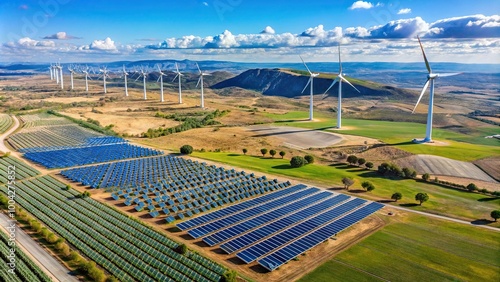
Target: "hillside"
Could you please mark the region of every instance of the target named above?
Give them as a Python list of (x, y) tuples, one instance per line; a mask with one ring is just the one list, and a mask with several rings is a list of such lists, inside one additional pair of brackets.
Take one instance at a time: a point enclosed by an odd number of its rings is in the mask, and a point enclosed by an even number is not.
[[(290, 98), (303, 95), (301, 92), (308, 81), (309, 77), (304, 75), (300, 71), (281, 69), (251, 69), (231, 78), (212, 85), (213, 89), (221, 89), (229, 87), (238, 87), (257, 91), (269, 96), (281, 96)], [(392, 99), (403, 99), (416, 96), (414, 92), (409, 90), (384, 85), (370, 81), (348, 78), (359, 90), (361, 93), (357, 92), (345, 83), (343, 85), (343, 97), (349, 98), (362, 96), (377, 97), (389, 97)], [(314, 94), (323, 94), (332, 82), (333, 75), (322, 75), (314, 79)], [(334, 86), (329, 92), (330, 95), (337, 95), (338, 87)], [(306, 89), (305, 94), (310, 93)]]

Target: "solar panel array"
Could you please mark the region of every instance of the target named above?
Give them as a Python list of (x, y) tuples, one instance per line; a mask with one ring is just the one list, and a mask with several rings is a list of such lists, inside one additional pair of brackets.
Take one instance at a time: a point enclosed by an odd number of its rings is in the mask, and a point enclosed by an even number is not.
[(285, 263), (363, 219), (383, 207), (380, 203), (371, 202), (361, 199), (301, 185), (291, 187), (224, 208), (177, 224), (178, 228), (186, 231), (192, 238), (200, 238), (211, 247), (220, 244), (220, 248), (228, 254), (235, 253), (237, 257), (246, 263), (250, 263), (256, 261), (271, 272)]
[(239, 172), (233, 169), (229, 170), (221, 167), (211, 166), (187, 159), (169, 156), (155, 157), (123, 161), (99, 165), (76, 168), (62, 171), (61, 174), (73, 180), (92, 187), (108, 187), (112, 192), (111, 196), (116, 200), (124, 201), (125, 205), (134, 207), (136, 211), (147, 210), (151, 217), (166, 216), (165, 220), (170, 223), (177, 219), (183, 219), (227, 204), (239, 202), (247, 198), (285, 188), (291, 186), (289, 182), (278, 182), (278, 180), (268, 180), (265, 176), (257, 177), (253, 174), (248, 174), (243, 171)]

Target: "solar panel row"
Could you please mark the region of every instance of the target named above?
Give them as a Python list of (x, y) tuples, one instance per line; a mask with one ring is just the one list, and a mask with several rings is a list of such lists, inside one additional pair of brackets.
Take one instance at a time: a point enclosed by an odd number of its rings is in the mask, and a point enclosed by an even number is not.
[(258, 261), (258, 263), (270, 271), (272, 271), (294, 258), (340, 232), (341, 231), (380, 209), (384, 206), (378, 203), (373, 202), (353, 212), (330, 223), (301, 238), (282, 248), (266, 256)]

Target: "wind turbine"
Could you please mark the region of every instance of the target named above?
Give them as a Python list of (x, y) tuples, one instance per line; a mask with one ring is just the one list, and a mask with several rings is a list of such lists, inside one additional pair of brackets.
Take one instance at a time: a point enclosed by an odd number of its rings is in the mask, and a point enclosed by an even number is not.
[(412, 141), (419, 142), (423, 143), (428, 142), (432, 142), (432, 134), (433, 112), (434, 88), (434, 79), (439, 77), (443, 77), (452, 76), (460, 74), (461, 73), (447, 73), (441, 74), (433, 73), (425, 54), (424, 49), (421, 42), (419, 37), (417, 36), (418, 41), (422, 52), (426, 67), (428, 71), (427, 80), (418, 99), (412, 112), (414, 113), (419, 103), (430, 83), (430, 89), (429, 100), (427, 121), (426, 132), (426, 136), (423, 140), (419, 141), (415, 139)]
[(126, 72), (125, 67), (123, 64), (123, 72), (122, 76), (124, 77), (124, 82), (125, 92), (125, 96), (129, 97), (128, 96), (128, 91), (127, 80), (127, 76), (129, 75), (127, 71)]
[(85, 74), (85, 90), (88, 94), (88, 79), (91, 79), (92, 80), (90, 76), (89, 78), (89, 72), (88, 74), (89, 69), (88, 65), (85, 70), (84, 70), (81, 72)]
[(53, 70), (53, 66), (51, 63), (50, 67), (48, 67), (50, 72), (50, 77), (52, 81), (54, 79)]
[(180, 73), (177, 63), (175, 63), (176, 71), (176, 75), (172, 81), (172, 82), (175, 81), (176, 78), (178, 78), (178, 83), (179, 99), (179, 104), (182, 104), (181, 80), (181, 77), (184, 75)]
[(310, 103), (309, 116), (309, 120), (313, 121), (313, 79), (319, 75), (319, 73), (312, 73), (300, 55), (299, 56), (310, 75), (310, 77), (307, 83), (301, 93), (305, 93), (304, 92), (309, 84), (310, 84)]
[[(341, 127), (342, 101), (342, 83), (343, 81), (350, 85), (352, 87), (359, 93), (361, 92), (343, 76), (341, 58), (340, 47), (340, 43), (338, 47), (339, 53), (339, 73), (335, 79), (329, 87), (324, 93), (324, 95), (338, 82), (339, 86), (338, 87), (338, 99), (337, 120), (337, 128), (340, 129)], [(326, 96), (323, 97), (326, 98)]]
[(145, 68), (141, 68), (141, 70), (139, 75), (136, 79), (136, 82), (142, 75), (143, 79), (143, 88), (144, 96), (144, 100), (147, 100), (146, 85), (146, 78), (148, 73), (143, 69)]
[(161, 94), (160, 98), (160, 102), (164, 102), (164, 98), (163, 83), (163, 76), (167, 76), (161, 71), (161, 68), (159, 64), (157, 66), (159, 73), (159, 77), (157, 81), (158, 82), (159, 80), (160, 84), (160, 94)]
[(68, 69), (70, 72), (71, 88), (72, 91), (74, 89), (73, 76), (76, 73), (73, 66), (69, 66), (71, 67), (68, 67)]
[(60, 81), (61, 89), (64, 89), (63, 74), (63, 68), (59, 63), (57, 66), (58, 70), (59, 68), (60, 76)]
[(200, 85), (201, 91), (201, 108), (204, 108), (204, 90), (203, 76), (205, 76), (210, 75), (210, 74), (202, 72), (200, 68), (199, 67), (198, 63), (196, 63), (197, 69), (198, 67), (199, 75), (199, 79), (196, 86), (197, 88), (199, 84)]
[(57, 62), (54, 66), (54, 75), (56, 79), (56, 83), (59, 84), (59, 70)]
[(103, 74), (101, 75), (103, 79), (104, 92), (105, 94), (107, 93), (106, 82), (106, 78), (109, 78), (108, 71), (106, 67), (104, 67), (101, 69), (98, 70)]

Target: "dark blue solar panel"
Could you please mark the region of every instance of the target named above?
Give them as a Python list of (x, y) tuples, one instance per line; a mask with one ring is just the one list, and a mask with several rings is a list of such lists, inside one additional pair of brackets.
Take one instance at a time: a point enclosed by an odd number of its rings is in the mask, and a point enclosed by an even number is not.
[(337, 217), (361, 205), (367, 201), (365, 200), (357, 198), (352, 200), (316, 216), (300, 223), (271, 237), (252, 246), (238, 253), (237, 256), (247, 263), (251, 263), (258, 258), (274, 250), (287, 243), (292, 241), (306, 233), (326, 223), (332, 219)]
[(299, 192), (274, 200), (270, 201), (258, 206), (253, 207), (239, 213), (234, 213), (229, 216), (212, 222), (208, 224), (197, 227), (188, 231), (188, 234), (195, 238), (198, 238), (217, 230), (238, 222), (260, 214), (288, 203), (294, 201), (311, 194), (315, 193), (320, 189), (316, 188), (308, 188)]
[(285, 263), (333, 236), (339, 232), (365, 218), (383, 207), (383, 205), (378, 203), (373, 202), (351, 213), (328, 224), (282, 248), (266, 256), (258, 261), (262, 266), (271, 271), (279, 267)]
[(231, 240), (221, 245), (221, 249), (228, 253), (232, 253), (238, 250), (246, 247), (276, 232), (301, 221), (309, 217), (332, 207), (350, 198), (349, 196), (341, 194), (335, 197), (311, 206), (308, 208), (297, 212), (267, 225), (261, 226), (257, 229), (249, 232), (240, 237)]

